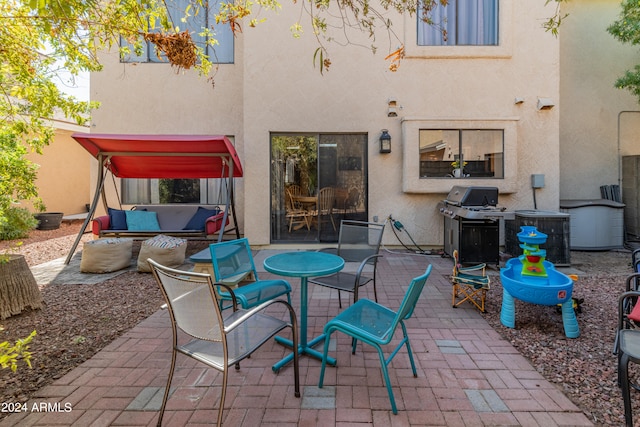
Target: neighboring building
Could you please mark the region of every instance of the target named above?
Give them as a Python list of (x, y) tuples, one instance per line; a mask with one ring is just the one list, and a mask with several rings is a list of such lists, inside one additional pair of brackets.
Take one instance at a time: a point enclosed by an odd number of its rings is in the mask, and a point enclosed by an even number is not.
[(607, 32), (607, 27), (615, 21), (621, 9), (618, 1), (582, 1), (572, 0), (563, 6), (563, 12), (569, 14), (560, 29), (560, 160), (560, 199), (589, 199), (600, 198), (600, 185), (622, 185), (621, 156), (640, 155), (640, 106), (637, 99), (628, 91), (614, 88), (615, 80), (640, 62), (637, 47), (622, 44)]
[[(311, 61), (317, 43), (308, 27), (300, 40), (292, 37), (289, 29), (301, 11), (287, 3), (278, 15), (269, 15), (267, 22), (234, 37), (223, 36), (217, 53), (221, 63), (214, 75), (215, 87), (194, 72), (179, 72), (149, 55), (121, 60), (116, 51), (100, 55), (105, 69), (91, 76), (91, 99), (102, 103), (94, 113), (92, 133), (223, 134), (234, 140), (246, 174), (235, 186), (240, 228), (253, 245), (328, 241), (335, 237), (330, 222), (318, 225), (289, 232), (285, 214), (289, 208), (285, 187), (293, 184), (313, 193), (323, 187), (334, 187), (344, 198), (338, 212), (345, 217), (384, 221), (390, 214), (402, 223), (417, 243), (426, 247), (443, 246), (443, 218), (436, 207), (454, 185), (499, 187), (499, 204), (511, 210), (527, 209), (558, 210), (561, 198), (599, 198), (599, 185), (618, 183), (618, 146), (630, 153), (640, 129), (634, 126), (635, 116), (622, 114), (623, 137), (616, 136), (619, 111), (640, 109), (629, 95), (612, 87), (615, 77), (634, 63), (635, 51), (623, 47), (604, 31), (618, 11), (618, 1), (571, 1), (567, 7), (571, 14), (564, 22), (558, 38), (543, 29), (542, 23), (554, 13), (555, 6), (544, 1), (499, 0), (480, 2), (485, 10), (470, 9), (474, 1), (459, 1), (461, 10), (471, 11), (465, 23), (463, 13), (447, 16), (449, 38), (445, 47), (439, 35), (421, 27), (416, 17), (387, 14), (407, 53), (396, 73), (388, 70), (386, 31), (377, 33), (377, 55), (355, 44), (370, 45), (369, 39), (355, 37), (350, 45), (329, 44), (332, 66), (323, 76)], [(129, 183), (119, 190), (131, 205), (144, 200), (154, 183)], [(384, 128), (391, 137), (391, 153), (379, 153), (379, 139)], [(544, 174), (544, 188), (531, 189), (531, 174)], [(459, 179), (452, 163), (461, 157), (466, 164)], [(384, 245), (398, 245), (393, 233), (385, 233)], [(476, 31), (467, 35), (464, 30), (473, 27)], [(398, 48), (392, 41), (389, 51)]]
[(39, 165), (36, 183), (39, 194), (46, 207), (47, 212), (61, 212), (67, 215), (87, 213), (86, 205), (91, 202), (91, 186), (95, 186), (95, 180), (90, 182), (91, 170), (91, 165), (87, 160), (87, 153), (70, 135), (75, 132), (88, 132), (88, 127), (79, 125), (63, 120), (54, 120), (52, 123), (55, 133), (51, 144), (43, 148), (43, 154), (31, 153), (26, 157), (31, 161)]

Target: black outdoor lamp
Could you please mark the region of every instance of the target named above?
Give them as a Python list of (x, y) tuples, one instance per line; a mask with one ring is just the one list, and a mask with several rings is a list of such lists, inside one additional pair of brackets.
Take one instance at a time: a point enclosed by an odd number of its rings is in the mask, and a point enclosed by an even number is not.
[(382, 153), (390, 153), (391, 151), (391, 137), (388, 133), (388, 129), (383, 129), (380, 138), (379, 137), (380, 143), (380, 148), (379, 152)]

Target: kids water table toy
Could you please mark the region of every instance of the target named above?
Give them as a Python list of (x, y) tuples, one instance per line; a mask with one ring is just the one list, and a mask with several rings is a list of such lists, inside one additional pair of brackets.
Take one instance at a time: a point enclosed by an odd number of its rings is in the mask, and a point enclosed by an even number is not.
[(500, 319), (503, 325), (510, 328), (515, 328), (515, 299), (534, 304), (550, 306), (561, 305), (565, 335), (569, 338), (577, 338), (580, 334), (572, 300), (573, 280), (568, 276), (556, 270), (554, 265), (550, 262), (545, 260), (546, 252), (538, 247), (546, 242), (547, 235), (538, 231), (534, 226), (521, 226), (521, 232), (517, 235), (524, 253), (519, 257), (510, 259), (500, 273), (503, 290), (503, 298)]

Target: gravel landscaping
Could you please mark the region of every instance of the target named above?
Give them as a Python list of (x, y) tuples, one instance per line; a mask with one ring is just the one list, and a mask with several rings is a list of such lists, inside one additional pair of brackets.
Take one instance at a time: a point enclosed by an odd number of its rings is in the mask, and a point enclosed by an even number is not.
[[(562, 329), (561, 316), (555, 307), (546, 307), (516, 302), (516, 329), (502, 327), (499, 319), (502, 290), (497, 276), (488, 295), (486, 320), (508, 340), (550, 381), (558, 385), (584, 412), (596, 426), (618, 426), (624, 424), (621, 394), (616, 383), (616, 358), (612, 353), (617, 313), (617, 297), (624, 290), (625, 279), (630, 272), (630, 250), (599, 252), (571, 252), (572, 267), (582, 271), (574, 288), (574, 296), (583, 300), (578, 318), (581, 334), (576, 340), (566, 338)], [(97, 285), (58, 285), (41, 287), (45, 304), (43, 310), (28, 312), (0, 321), (0, 341), (12, 341), (38, 330), (30, 349), (34, 354), (34, 369), (21, 368), (14, 374), (7, 369), (0, 371), (0, 402), (26, 401), (33, 392), (59, 378), (84, 361), (90, 358), (108, 343), (156, 311), (163, 301), (160, 293), (151, 275), (128, 272)], [(28, 264), (32, 266), (66, 256), (81, 223), (64, 223), (59, 230), (41, 231), (35, 229), (15, 252), (24, 254)], [(189, 254), (202, 249), (203, 242), (188, 247)], [(11, 242), (0, 242), (0, 251), (12, 246)], [(640, 419), (640, 404), (635, 418)], [(83, 240), (91, 238), (86, 233)]]

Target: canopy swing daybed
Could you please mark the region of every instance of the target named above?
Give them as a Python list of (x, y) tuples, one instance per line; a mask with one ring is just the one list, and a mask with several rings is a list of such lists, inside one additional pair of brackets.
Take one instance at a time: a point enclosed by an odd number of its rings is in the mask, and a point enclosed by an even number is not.
[[(108, 208), (104, 186), (107, 172), (118, 178), (185, 179), (215, 178), (226, 180), (226, 196), (225, 207), (218, 232), (218, 241), (222, 241), (223, 233), (235, 230), (236, 237), (240, 238), (235, 212), (233, 179), (243, 176), (242, 166), (236, 151), (230, 140), (226, 136), (194, 135), (140, 135), (75, 133), (71, 136), (99, 161), (100, 168), (95, 193), (85, 221), (66, 259), (65, 264), (69, 263), (89, 223), (93, 218), (98, 203), (101, 197), (106, 212)], [(229, 214), (233, 219), (232, 228), (225, 228), (229, 222)]]

